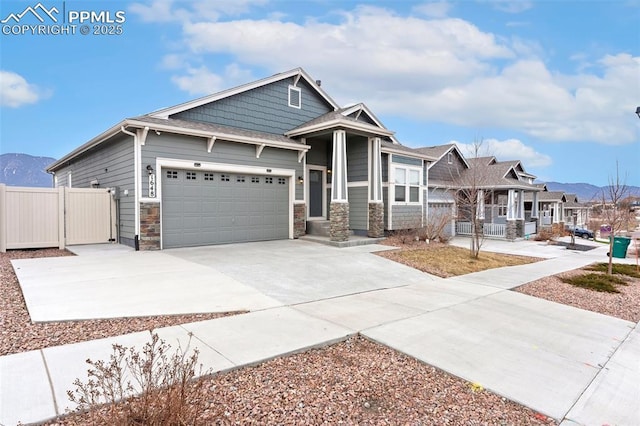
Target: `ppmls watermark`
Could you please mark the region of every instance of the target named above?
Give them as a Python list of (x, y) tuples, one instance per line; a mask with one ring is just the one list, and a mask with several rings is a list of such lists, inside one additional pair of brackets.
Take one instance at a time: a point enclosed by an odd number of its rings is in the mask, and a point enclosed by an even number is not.
[(68, 2), (64, 1), (47, 7), (40, 2), (34, 5), (28, 5), (22, 10), (13, 11), (0, 20), (2, 35), (7, 36), (40, 35), (121, 35), (124, 31), (123, 25), (126, 21), (125, 11), (121, 10), (114, 11), (110, 10), (78, 10), (66, 7)]

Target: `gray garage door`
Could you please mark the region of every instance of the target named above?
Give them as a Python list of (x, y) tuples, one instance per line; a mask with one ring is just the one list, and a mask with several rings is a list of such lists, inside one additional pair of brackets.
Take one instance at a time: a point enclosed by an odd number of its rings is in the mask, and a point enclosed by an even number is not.
[(289, 179), (284, 177), (247, 175), (224, 173), (165, 169), (162, 173), (162, 229), (163, 247), (168, 248), (279, 239), (289, 238)]

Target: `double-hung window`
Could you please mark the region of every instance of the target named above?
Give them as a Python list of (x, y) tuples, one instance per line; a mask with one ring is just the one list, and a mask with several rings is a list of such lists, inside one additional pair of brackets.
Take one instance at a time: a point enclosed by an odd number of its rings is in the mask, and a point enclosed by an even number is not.
[(501, 217), (506, 217), (507, 215), (507, 195), (498, 195), (498, 216)]
[(420, 199), (420, 192), (421, 170), (416, 168), (400, 167), (395, 167), (395, 193), (394, 200), (398, 203), (419, 203)]

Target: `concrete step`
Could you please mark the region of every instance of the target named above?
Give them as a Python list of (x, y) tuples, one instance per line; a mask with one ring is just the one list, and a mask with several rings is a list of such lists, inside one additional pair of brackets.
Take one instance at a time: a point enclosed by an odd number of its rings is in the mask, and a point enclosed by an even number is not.
[(322, 220), (320, 221), (307, 221), (307, 227), (306, 231), (308, 235), (329, 236), (330, 228), (330, 222), (327, 220)]
[[(307, 221), (306, 234), (315, 236), (330, 237), (330, 221), (326, 220), (316, 221)], [(350, 230), (348, 235), (353, 236), (354, 235), (354, 231)]]

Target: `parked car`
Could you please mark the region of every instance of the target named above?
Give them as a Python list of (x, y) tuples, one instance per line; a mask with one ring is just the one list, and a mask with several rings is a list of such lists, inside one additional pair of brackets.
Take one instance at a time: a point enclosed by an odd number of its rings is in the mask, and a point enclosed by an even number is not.
[(593, 239), (594, 237), (594, 232), (587, 229), (581, 228), (575, 228), (573, 229), (574, 235), (578, 236), (582, 238)]

